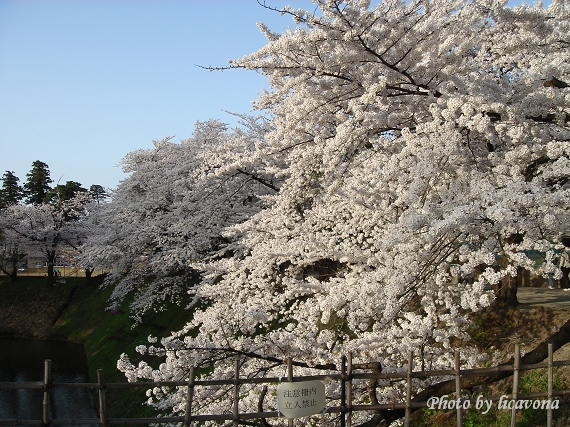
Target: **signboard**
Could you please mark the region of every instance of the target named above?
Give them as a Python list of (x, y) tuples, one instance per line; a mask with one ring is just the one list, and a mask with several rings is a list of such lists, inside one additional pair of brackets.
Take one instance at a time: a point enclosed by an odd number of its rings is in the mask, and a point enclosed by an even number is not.
[(325, 407), (325, 385), (320, 381), (306, 381), (304, 382), (284, 382), (279, 384), (277, 388), (277, 399), (278, 411), (287, 418), (294, 418), (312, 415), (322, 412)]

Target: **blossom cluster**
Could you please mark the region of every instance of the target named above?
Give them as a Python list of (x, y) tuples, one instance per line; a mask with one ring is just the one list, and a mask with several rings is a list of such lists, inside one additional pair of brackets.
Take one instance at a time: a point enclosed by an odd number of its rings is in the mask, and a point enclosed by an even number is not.
[[(471, 367), (486, 357), (468, 346), (469, 313), (489, 305), (524, 268), (545, 276), (558, 272), (555, 262), (561, 236), (569, 225), (570, 131), (568, 124), (570, 65), (568, 59), (569, 9), (564, 1), (553, 1), (550, 6), (508, 8), (494, 1), (384, 1), (371, 8), (369, 1), (320, 1), (316, 13), (283, 9), (299, 25), (279, 35), (260, 25), (269, 40), (259, 51), (230, 63), (230, 68), (253, 69), (267, 76), (271, 89), (260, 96), (255, 105), (267, 118), (250, 122), (245, 131), (230, 131), (218, 122), (199, 123), (193, 137), (176, 145), (169, 139), (155, 143), (155, 149), (133, 152), (123, 161), (131, 176), (121, 184), (106, 216), (104, 231), (90, 249), (103, 262), (116, 265), (109, 283), (115, 284), (114, 300), (118, 303), (130, 292), (138, 292), (134, 308), (143, 312), (168, 295), (189, 291), (195, 299), (186, 328), (138, 350), (165, 359), (156, 370), (144, 362), (134, 365), (125, 354), (118, 363), (129, 379), (185, 380), (192, 365), (203, 369), (203, 378), (232, 379), (236, 355), (241, 357), (240, 373), (245, 376), (283, 376), (286, 357), (303, 363), (295, 368), (298, 375), (339, 369), (341, 356), (351, 353), (357, 363), (379, 362), (385, 371), (404, 371), (409, 351), (413, 351), (415, 364), (429, 370), (452, 366), (451, 352), (456, 342), (465, 342), (461, 355), (464, 366)], [(222, 386), (197, 390), (198, 412), (231, 412), (233, 396)], [(379, 382), (371, 391), (368, 383), (355, 384), (357, 401), (392, 402), (403, 397), (404, 389), (397, 385)], [(185, 412), (185, 389), (151, 389), (148, 396), (153, 405), (176, 413)], [(259, 386), (242, 387), (240, 411), (256, 411), (259, 405), (271, 406)], [(326, 392), (333, 400), (339, 396), (338, 385), (330, 384)], [(545, 253), (544, 262), (536, 266), (532, 253)], [(461, 274), (474, 280), (456, 280)]]

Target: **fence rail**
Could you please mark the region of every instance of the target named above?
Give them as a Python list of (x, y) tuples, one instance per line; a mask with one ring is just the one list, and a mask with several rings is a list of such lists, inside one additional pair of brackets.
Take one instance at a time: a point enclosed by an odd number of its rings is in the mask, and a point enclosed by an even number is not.
[[(277, 411), (240, 413), (238, 405), (240, 386), (246, 384), (272, 384), (281, 382), (284, 378), (274, 377), (252, 378), (239, 378), (239, 358), (236, 358), (235, 374), (233, 379), (219, 380), (200, 380), (195, 378), (195, 368), (190, 369), (189, 379), (185, 381), (171, 381), (124, 383), (105, 383), (102, 370), (97, 371), (98, 383), (53, 383), (51, 378), (51, 360), (45, 360), (43, 381), (27, 382), (0, 382), (0, 389), (36, 389), (43, 390), (42, 419), (31, 420), (17, 419), (0, 419), (0, 426), (29, 425), (47, 426), (52, 425), (90, 424), (105, 426), (117, 425), (181, 423), (186, 427), (195, 421), (231, 421), (234, 426), (238, 426), (240, 421), (284, 417)], [(555, 397), (570, 396), (570, 389), (553, 390), (553, 367), (570, 366), (570, 360), (553, 361), (553, 344), (548, 344), (548, 358), (546, 363), (520, 364), (520, 346), (516, 344), (514, 364), (472, 369), (460, 369), (459, 352), (455, 351), (455, 364), (454, 369), (425, 371), (413, 371), (413, 356), (410, 351), (406, 373), (353, 372), (351, 356), (343, 358), (341, 372), (327, 375), (293, 376), (293, 364), (291, 360), (287, 360), (288, 381), (294, 382), (329, 379), (341, 382), (340, 405), (328, 407), (326, 413), (339, 413), (341, 427), (350, 427), (352, 423), (352, 413), (362, 411), (396, 410), (405, 410), (404, 425), (409, 427), (412, 410), (429, 406), (429, 401), (412, 402), (412, 379), (419, 379), (437, 376), (453, 376), (455, 380), (455, 395), (461, 397), (461, 378), (466, 376), (494, 374), (504, 372), (513, 372), (513, 391), (505, 399), (515, 402), (529, 399), (546, 398), (551, 403)], [(114, 389), (152, 388), (155, 387), (187, 387), (186, 415), (156, 418), (107, 418), (108, 410), (105, 397), (106, 390)], [(50, 393), (53, 388), (81, 388), (97, 390), (99, 418), (81, 419), (49, 419)], [(406, 381), (406, 395), (405, 402), (382, 404), (353, 404), (352, 381), (359, 379), (386, 379)], [(195, 387), (215, 385), (234, 385), (233, 413), (221, 414), (192, 414), (192, 409)], [(548, 391), (519, 394), (520, 372), (544, 368), (548, 369)], [(456, 405), (457, 426), (461, 427), (463, 414), (467, 401), (471, 405), (477, 401), (473, 398), (460, 398), (461, 405)], [(547, 407), (547, 426), (552, 427), (553, 406), (549, 403)], [(517, 408), (513, 403), (511, 410), (511, 426), (515, 427)], [(490, 396), (484, 400), (495, 402), (505, 398), (505, 396)], [(293, 425), (293, 420), (289, 420), (289, 425)]]

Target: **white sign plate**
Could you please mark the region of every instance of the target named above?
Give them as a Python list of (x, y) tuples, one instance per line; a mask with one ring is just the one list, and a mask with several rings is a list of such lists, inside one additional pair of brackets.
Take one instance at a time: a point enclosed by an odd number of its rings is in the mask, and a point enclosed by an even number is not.
[(325, 407), (325, 385), (320, 381), (306, 381), (304, 382), (284, 382), (279, 384), (277, 388), (277, 399), (278, 411), (287, 418), (294, 418), (312, 415), (320, 413)]

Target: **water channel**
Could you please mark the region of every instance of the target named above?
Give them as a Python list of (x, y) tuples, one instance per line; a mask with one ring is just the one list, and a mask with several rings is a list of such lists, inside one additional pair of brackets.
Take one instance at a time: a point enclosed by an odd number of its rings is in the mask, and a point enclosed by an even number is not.
[[(44, 367), (44, 361), (49, 358), (52, 362), (52, 380), (55, 383), (90, 382), (88, 376), (88, 364), (83, 346), (74, 343), (33, 340), (8, 337), (0, 337), (0, 382), (14, 382), (43, 381)], [(50, 418), (55, 419), (78, 419), (97, 418), (97, 414), (94, 408), (92, 391), (84, 389), (53, 388), (52, 393)], [(41, 420), (43, 395), (42, 390), (0, 390), (0, 419)]]

